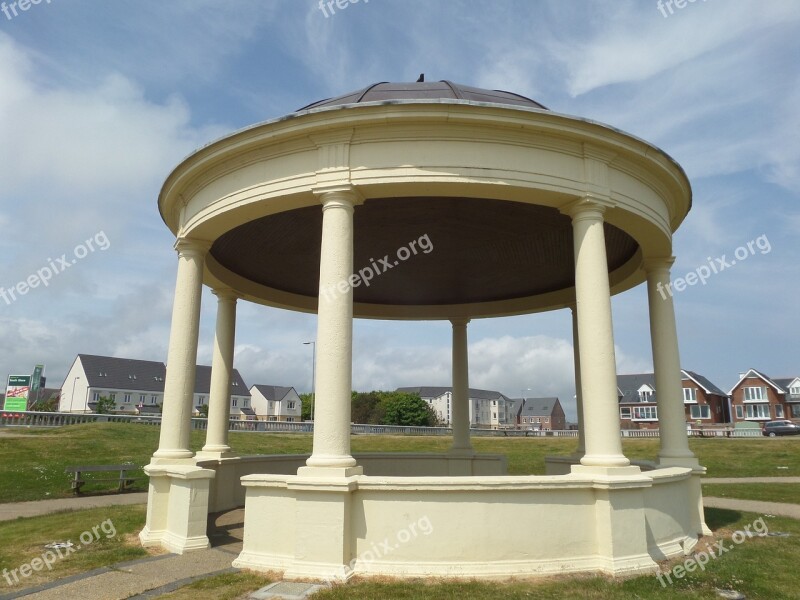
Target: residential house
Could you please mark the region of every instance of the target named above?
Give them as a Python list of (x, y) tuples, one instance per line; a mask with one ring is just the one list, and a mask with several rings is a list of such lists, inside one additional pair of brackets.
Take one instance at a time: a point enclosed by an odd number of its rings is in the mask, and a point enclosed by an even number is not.
[[(621, 425), (622, 429), (658, 428), (657, 392), (655, 385), (655, 377), (653, 373), (618, 375), (618, 394)], [(684, 405), (686, 423), (695, 424), (698, 420), (702, 424), (717, 424), (730, 422), (730, 411), (727, 394), (703, 376), (689, 370), (681, 370), (682, 382), (682, 398)]]
[(293, 387), (266, 385), (253, 385), (250, 389), (252, 400), (252, 405), (259, 420), (286, 422), (298, 422), (302, 420), (302, 402), (300, 397)]
[(800, 377), (776, 378), (771, 378), (753, 368), (744, 373), (740, 373), (739, 380), (729, 392), (733, 413), (733, 419), (735, 423), (750, 422), (763, 422), (769, 420), (791, 418), (800, 419)]
[[(256, 420), (256, 414), (251, 405), (252, 403), (251, 396), (243, 379), (237, 369), (233, 369), (231, 374), (230, 389), (230, 418), (242, 420)], [(199, 415), (201, 407), (209, 403), (210, 396), (211, 366), (197, 365), (195, 372), (195, 382), (193, 400), (193, 405), (195, 409), (195, 415)]]
[(519, 428), (526, 430), (540, 430), (544, 431), (561, 430), (566, 430), (566, 417), (558, 397), (546, 397), (544, 398), (529, 398), (521, 399), (519, 411)]
[[(59, 411), (84, 413), (93, 411), (101, 397), (107, 397), (116, 403), (115, 413), (126, 414), (158, 414), (163, 401), (166, 366), (162, 362), (79, 354), (70, 368), (60, 390)], [(234, 368), (231, 384), (231, 417), (246, 418), (247, 414), (240, 409), (250, 407), (250, 395), (240, 374)], [(210, 386), (210, 367), (200, 365), (196, 367), (195, 390), (193, 401), (195, 411), (208, 401)]]
[[(509, 398), (500, 392), (470, 388), (468, 392), (469, 398), (469, 420), (472, 427), (497, 429), (513, 425), (513, 418), (508, 411)], [(450, 426), (452, 422), (452, 387), (422, 386), (418, 387), (399, 387), (396, 391), (400, 392), (417, 394), (431, 406), (443, 424)]]

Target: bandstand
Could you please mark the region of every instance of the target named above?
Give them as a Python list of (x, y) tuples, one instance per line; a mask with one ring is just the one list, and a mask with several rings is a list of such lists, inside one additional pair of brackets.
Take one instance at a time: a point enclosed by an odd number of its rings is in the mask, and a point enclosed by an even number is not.
[[(283, 577), (345, 580), (353, 575), (498, 577), (577, 572), (623, 574), (653, 571), (658, 561), (688, 553), (705, 532), (698, 461), (688, 447), (672, 296), (658, 292), (670, 283), (672, 236), (691, 208), (691, 189), (684, 171), (666, 153), (644, 141), (601, 123), (553, 112), (524, 96), (444, 82), (379, 83), (232, 134), (195, 152), (170, 173), (158, 199), (162, 218), (176, 237), (178, 265), (159, 446), (146, 470), (150, 477), (147, 523), (140, 535), (141, 543), (180, 553), (208, 546), (207, 514), (245, 505), (244, 546), (233, 566), (285, 572)], [(504, 457), (475, 453), (470, 442), (467, 333), (470, 320), (566, 309), (572, 310), (579, 425), (578, 443), (573, 455), (547, 458), (545, 476), (508, 476)], [(437, 454), (351, 454), (352, 318), (449, 321), (452, 325), (452, 448)], [(311, 456), (236, 456), (228, 445), (229, 393), (238, 301), (317, 314), (315, 423)], [(622, 453), (610, 295), (647, 283), (660, 436), (660, 450), (652, 461), (633, 463)], [(196, 455), (189, 449), (202, 285), (211, 288), (218, 302), (206, 444)], [(426, 235), (432, 249), (395, 262), (397, 250)], [(367, 282), (357, 273), (387, 256), (393, 264)]]

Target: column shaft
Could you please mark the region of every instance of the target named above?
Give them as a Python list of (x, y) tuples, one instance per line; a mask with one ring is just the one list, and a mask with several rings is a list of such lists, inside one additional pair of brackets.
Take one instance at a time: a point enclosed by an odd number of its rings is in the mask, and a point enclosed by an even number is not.
[(629, 460), (623, 455), (621, 446), (610, 291), (603, 223), (604, 206), (591, 202), (581, 201), (572, 207), (571, 214), (573, 226), (575, 261), (575, 281), (581, 381), (584, 419), (587, 425), (585, 429), (585, 454), (581, 459), (581, 465), (593, 467), (619, 467), (629, 465)]
[(358, 197), (351, 191), (333, 191), (322, 194), (323, 218), (320, 266), (316, 368), (315, 418), (312, 454), (307, 461), (307, 467), (327, 467), (346, 468), (356, 466), (356, 461), (350, 454), (350, 429), (352, 374), (352, 339), (353, 291), (349, 280), (353, 272), (353, 209)]
[(659, 458), (661, 463), (683, 464), (693, 466), (699, 464), (689, 448), (683, 399), (678, 342), (673, 300), (670, 286), (670, 268), (673, 258), (653, 259), (646, 261), (648, 295), (650, 318), (650, 329), (654, 366), (660, 436), (660, 447)]
[(235, 338), (236, 306), (237, 299), (232, 290), (213, 290), (218, 299), (216, 327), (212, 364), (207, 433), (203, 453), (225, 454), (231, 451), (228, 441), (228, 436), (230, 413), (231, 379), (232, 379)]
[(578, 444), (573, 456), (580, 458), (584, 456), (585, 452), (585, 421), (583, 413), (583, 397), (581, 377), (580, 358), (580, 345), (578, 333), (578, 328), (577, 311), (576, 307), (571, 307), (573, 334), (574, 365), (575, 375), (576, 398), (578, 427)]
[(451, 423), (453, 438), (451, 453), (473, 453), (470, 440), (468, 350), (467, 326), (469, 319), (451, 320), (452, 326), (452, 370)]
[(209, 244), (187, 239), (179, 239), (175, 246), (178, 253), (178, 268), (168, 353), (159, 447), (152, 457), (157, 461), (168, 462), (172, 460), (190, 459), (193, 455), (190, 446), (192, 403), (194, 391), (204, 260)]

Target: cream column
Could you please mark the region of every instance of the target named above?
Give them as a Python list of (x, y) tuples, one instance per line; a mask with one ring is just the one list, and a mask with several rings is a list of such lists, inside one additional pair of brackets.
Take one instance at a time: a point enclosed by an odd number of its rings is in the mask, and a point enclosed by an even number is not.
[(350, 453), (353, 293), (351, 279), (353, 272), (353, 210), (360, 197), (350, 188), (321, 193), (323, 216), (320, 265), (317, 342), (316, 351), (316, 379), (315, 418), (312, 454), (298, 473), (303, 475), (330, 474), (350, 475), (361, 473)]
[(470, 442), (468, 355), (467, 326), (469, 319), (452, 319), (452, 374), (451, 421), (453, 440), (450, 452), (454, 454), (470, 455), (475, 454)]
[(201, 454), (206, 456), (211, 455), (219, 459), (232, 452), (228, 442), (228, 436), (230, 413), (231, 382), (233, 366), (237, 296), (231, 289), (218, 289), (213, 291), (218, 299), (216, 326), (211, 375), (208, 421), (206, 441)]
[(643, 263), (647, 274), (647, 283), (650, 318), (650, 329), (655, 376), (660, 442), (659, 463), (664, 464), (687, 466), (695, 466), (699, 464), (696, 458), (689, 448), (683, 399), (678, 342), (674, 306), (670, 284), (670, 269), (674, 257), (648, 259)]
[(578, 426), (578, 444), (573, 456), (577, 458), (582, 458), (585, 453), (585, 420), (583, 414), (583, 398), (581, 378), (580, 357), (580, 345), (578, 333), (578, 329), (577, 310), (575, 306), (570, 307), (572, 316), (573, 340), (576, 398)]
[(583, 406), (583, 417), (587, 425), (585, 429), (585, 453), (581, 460), (582, 466), (600, 469), (629, 466), (629, 460), (623, 455), (621, 444), (609, 279), (603, 226), (605, 207), (591, 198), (585, 198), (569, 206), (568, 212), (572, 219), (574, 240), (576, 301), (581, 383)]
[(178, 253), (178, 268), (168, 352), (159, 446), (153, 457), (153, 463), (165, 463), (191, 459), (193, 454), (190, 448), (192, 401), (194, 389), (204, 261), (207, 252), (211, 244), (207, 242), (182, 238), (177, 240), (175, 247)]

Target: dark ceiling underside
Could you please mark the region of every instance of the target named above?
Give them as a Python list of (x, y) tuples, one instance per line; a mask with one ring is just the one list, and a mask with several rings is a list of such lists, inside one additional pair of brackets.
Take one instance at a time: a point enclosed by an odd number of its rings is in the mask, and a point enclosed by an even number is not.
[[(374, 277), (368, 286), (354, 287), (355, 302), (370, 304), (431, 305), (477, 303), (533, 296), (572, 287), (574, 283), (574, 253), (570, 219), (552, 208), (505, 201), (468, 198), (413, 197), (369, 200), (354, 211), (354, 272), (376, 263), (387, 255), (392, 268)], [(268, 216), (240, 226), (220, 237), (213, 245), (211, 253), (221, 265), (245, 278), (269, 287), (315, 298), (318, 294), (322, 215), (321, 207), (314, 206)], [(616, 227), (605, 224), (609, 270), (623, 266), (636, 252), (639, 246), (630, 236)], [(416, 241), (417, 252), (402, 261), (397, 252), (400, 248), (410, 249), (411, 241)]]

